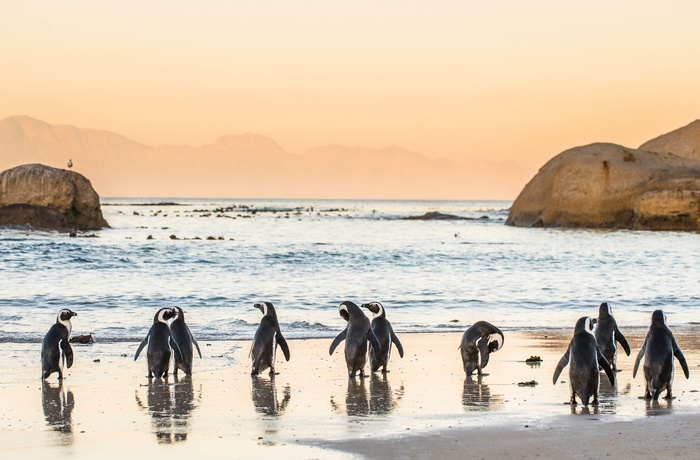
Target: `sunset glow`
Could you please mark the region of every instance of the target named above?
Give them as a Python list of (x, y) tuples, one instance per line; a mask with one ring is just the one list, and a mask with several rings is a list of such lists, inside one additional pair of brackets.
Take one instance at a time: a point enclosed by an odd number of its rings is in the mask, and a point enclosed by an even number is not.
[(187, 145), (196, 147), (214, 143), (219, 136), (253, 133), (272, 139), (286, 152), (299, 155), (316, 146), (336, 145), (377, 149), (396, 146), (432, 159), (513, 161), (523, 168), (524, 183), (549, 158), (570, 147), (600, 141), (635, 147), (652, 138), (698, 119), (700, 100), (700, 30), (697, 26), (700, 4), (690, 1), (663, 3), (646, 1), (594, 2), (576, 5), (557, 1), (527, 2), (513, 1), (492, 2), (454, 1), (324, 2), (161, 2), (13, 1), (0, 4), (0, 67), (0, 119), (23, 114), (52, 124), (115, 132), (146, 146)]

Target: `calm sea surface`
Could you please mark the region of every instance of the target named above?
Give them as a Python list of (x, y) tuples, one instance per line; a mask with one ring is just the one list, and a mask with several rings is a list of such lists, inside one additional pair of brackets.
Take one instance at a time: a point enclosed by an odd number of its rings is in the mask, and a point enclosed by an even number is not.
[[(0, 229), (0, 341), (40, 342), (60, 309), (67, 306), (80, 314), (73, 321), (73, 334), (92, 333), (98, 342), (140, 340), (146, 335), (156, 309), (178, 305), (184, 308), (192, 331), (199, 340), (250, 339), (261, 317), (253, 303), (268, 300), (275, 304), (285, 337), (334, 337), (345, 325), (336, 308), (342, 300), (382, 302), (396, 331), (458, 331), (481, 319), (506, 329), (571, 327), (580, 316), (596, 316), (599, 302), (610, 301), (620, 327), (647, 326), (653, 309), (665, 309), (671, 326), (700, 322), (700, 235), (694, 233), (523, 229), (504, 226), (510, 202), (164, 199), (103, 199), (103, 214), (113, 228), (76, 237)], [(459, 220), (407, 220), (431, 212), (460, 216)]]

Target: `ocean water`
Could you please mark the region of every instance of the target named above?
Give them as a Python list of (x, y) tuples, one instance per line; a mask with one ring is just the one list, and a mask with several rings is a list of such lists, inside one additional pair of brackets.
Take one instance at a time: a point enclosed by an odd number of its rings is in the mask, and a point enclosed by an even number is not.
[[(92, 333), (97, 341), (139, 341), (145, 336), (159, 307), (182, 306), (196, 339), (205, 340), (251, 339), (261, 317), (253, 303), (266, 300), (274, 303), (286, 338), (333, 337), (345, 327), (336, 307), (345, 299), (360, 303), (376, 300), (383, 303), (396, 332), (461, 331), (476, 320), (486, 320), (506, 330), (515, 329), (572, 327), (580, 316), (596, 316), (599, 302), (610, 301), (620, 327), (647, 327), (653, 309), (665, 309), (670, 326), (700, 323), (700, 237), (697, 233), (534, 229), (505, 227), (510, 202), (442, 201), (229, 200), (216, 199), (102, 199), (104, 216), (113, 228), (75, 236), (0, 229), (0, 342), (40, 342), (61, 308), (68, 307), (79, 313), (73, 321), (73, 334)], [(455, 215), (461, 219), (406, 220), (431, 212)]]

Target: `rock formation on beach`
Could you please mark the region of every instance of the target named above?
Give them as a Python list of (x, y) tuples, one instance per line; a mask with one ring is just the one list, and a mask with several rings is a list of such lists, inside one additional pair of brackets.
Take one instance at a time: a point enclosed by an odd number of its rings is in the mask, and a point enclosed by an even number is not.
[(25, 164), (0, 173), (0, 226), (25, 226), (38, 229), (62, 231), (79, 230), (92, 230), (109, 227), (101, 212), (99, 196), (93, 188), (89, 180), (80, 174), (39, 164)]
[(512, 205), (506, 225), (526, 227), (557, 227), (700, 231), (700, 119), (689, 125), (644, 143), (638, 150), (613, 144), (597, 143), (571, 149), (561, 153), (546, 163), (526, 186)]

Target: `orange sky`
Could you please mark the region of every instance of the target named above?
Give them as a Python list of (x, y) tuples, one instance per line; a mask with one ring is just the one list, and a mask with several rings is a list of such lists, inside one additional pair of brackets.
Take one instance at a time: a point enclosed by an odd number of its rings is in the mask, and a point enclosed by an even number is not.
[(0, 2), (0, 118), (23, 114), (53, 123), (114, 131), (145, 144), (207, 144), (223, 134), (258, 133), (272, 138), (289, 152), (300, 152), (317, 145), (334, 144), (380, 148), (395, 144), (433, 158), (513, 160), (534, 172), (548, 159), (567, 148), (596, 141), (609, 141), (632, 147), (700, 118), (700, 1), (593, 1), (576, 3), (557, 1), (338, 1), (194, 2), (172, 1), (27, 1)]

